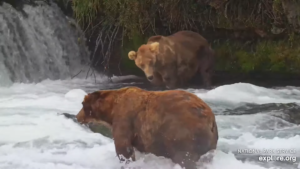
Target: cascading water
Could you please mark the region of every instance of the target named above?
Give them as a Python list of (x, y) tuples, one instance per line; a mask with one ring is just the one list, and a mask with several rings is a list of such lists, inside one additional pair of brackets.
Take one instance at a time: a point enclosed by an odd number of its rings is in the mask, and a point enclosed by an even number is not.
[[(16, 82), (21, 82), (25, 83), (30, 82), (40, 82), (41, 80), (48, 79), (54, 80), (67, 78), (73, 76), (79, 72), (83, 72), (87, 70), (86, 64), (89, 56), (88, 51), (84, 44), (78, 41), (81, 32), (70, 24), (70, 19), (66, 18), (65, 16), (56, 4), (52, 3), (50, 5), (46, 4), (41, 4), (35, 7), (27, 5), (24, 5), (23, 9), (25, 13), (19, 12), (10, 5), (4, 2), (0, 9), (0, 86), (9, 85)], [(80, 73), (82, 76), (84, 73)]]

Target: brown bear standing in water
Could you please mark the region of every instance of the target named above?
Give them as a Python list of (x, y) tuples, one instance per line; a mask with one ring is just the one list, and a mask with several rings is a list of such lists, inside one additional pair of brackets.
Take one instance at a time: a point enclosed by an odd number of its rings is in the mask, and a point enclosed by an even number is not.
[(152, 84), (157, 85), (164, 85), (168, 88), (172, 88), (181, 87), (187, 85), (190, 80), (198, 73), (202, 74), (202, 79), (205, 87), (211, 87), (211, 79), (215, 58), (214, 52), (211, 48), (209, 44), (206, 39), (199, 34), (195, 32), (189, 31), (180, 31), (176, 33), (169, 36), (163, 36), (159, 35), (150, 37), (148, 40), (147, 44), (140, 46), (137, 52), (131, 50), (128, 54), (129, 59), (134, 60), (136, 65), (142, 70), (143, 70), (147, 78)]
[[(105, 90), (93, 92), (86, 95), (82, 103), (83, 107), (76, 116), (79, 123), (87, 123), (93, 119), (105, 121), (112, 126), (114, 142), (117, 155), (121, 161), (127, 161), (131, 158), (135, 161), (134, 147), (140, 152), (151, 153), (157, 156), (163, 156), (170, 159), (174, 162), (188, 169), (193, 169), (196, 167), (195, 163), (201, 156), (212, 150), (213, 152), (216, 148), (218, 139), (218, 131), (214, 114), (209, 106), (194, 94), (180, 90), (158, 91), (149, 91), (141, 89), (137, 87), (128, 87), (115, 90)], [(120, 158), (121, 154), (125, 159)]]

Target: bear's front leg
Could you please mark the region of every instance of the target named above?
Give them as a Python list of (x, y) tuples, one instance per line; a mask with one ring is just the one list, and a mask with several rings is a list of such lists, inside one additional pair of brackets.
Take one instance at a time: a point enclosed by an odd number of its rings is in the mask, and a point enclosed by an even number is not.
[(135, 156), (134, 149), (132, 145), (132, 140), (134, 135), (132, 130), (133, 130), (130, 126), (129, 121), (125, 120), (117, 120), (119, 121), (114, 121), (113, 126), (113, 135), (115, 147), (116, 152), (118, 157), (121, 162), (129, 163), (131, 161), (135, 161)]

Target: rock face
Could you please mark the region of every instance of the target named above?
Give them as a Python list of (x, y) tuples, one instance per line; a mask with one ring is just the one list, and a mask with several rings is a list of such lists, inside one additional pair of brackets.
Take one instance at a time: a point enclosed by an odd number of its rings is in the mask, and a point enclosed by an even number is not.
[(98, 133), (103, 135), (104, 136), (111, 138), (113, 138), (112, 131), (112, 129), (110, 127), (103, 123), (99, 122), (93, 122), (86, 125), (84, 125), (79, 124), (77, 120), (75, 116), (75, 115), (70, 114), (66, 113), (62, 113), (61, 115), (62, 115), (68, 119), (70, 119), (82, 126), (86, 126), (87, 127), (92, 131), (95, 133)]

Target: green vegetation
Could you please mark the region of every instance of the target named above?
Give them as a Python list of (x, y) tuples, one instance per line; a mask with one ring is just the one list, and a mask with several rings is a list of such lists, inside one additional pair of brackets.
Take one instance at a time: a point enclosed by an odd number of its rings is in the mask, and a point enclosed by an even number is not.
[(122, 61), (124, 69), (129, 70), (129, 73), (133, 73), (141, 75), (145, 74), (136, 66), (134, 61), (128, 59), (128, 54), (131, 50), (135, 50), (136, 51), (141, 44), (145, 43), (147, 39), (141, 35), (139, 34), (135, 34), (131, 39), (127, 38), (124, 39), (124, 44), (122, 48), (122, 52), (121, 55), (123, 62)]
[[(122, 70), (126, 69), (134, 72), (141, 73), (141, 71), (128, 59), (127, 54), (130, 50), (136, 50), (149, 36), (157, 34), (167, 35), (182, 30), (191, 30), (199, 32), (210, 41), (217, 54), (218, 59), (217, 70), (224, 71), (234, 72), (238, 71), (246, 73), (253, 72), (273, 72), (300, 73), (300, 41), (298, 35), (300, 32), (300, 1), (296, 0), (211, 0), (102, 0), (72, 0), (72, 8), (76, 19), (85, 32), (86, 37), (94, 37), (91, 41), (98, 41), (102, 44), (97, 55), (102, 65), (111, 69), (117, 69), (117, 61), (121, 60), (121, 64)], [(252, 34), (250, 39), (240, 41), (241, 35), (236, 35), (234, 31), (242, 31), (246, 32), (243, 34)], [(218, 31), (221, 29), (226, 30), (232, 31), (226, 34)], [(71, 0), (56, 0), (62, 1), (66, 4)], [(215, 29), (217, 31), (206, 31)], [(275, 40), (274, 37), (280, 37)]]
[(276, 73), (300, 73), (300, 41), (299, 39), (294, 42), (299, 42), (295, 45), (294, 45), (286, 40), (274, 41), (264, 41), (258, 42), (254, 44), (243, 44), (231, 42), (227, 42), (219, 44), (214, 44), (214, 48), (216, 51), (218, 58), (216, 69), (220, 71), (237, 72), (241, 72), (248, 73), (252, 72), (263, 73), (267, 73), (271, 72)]

